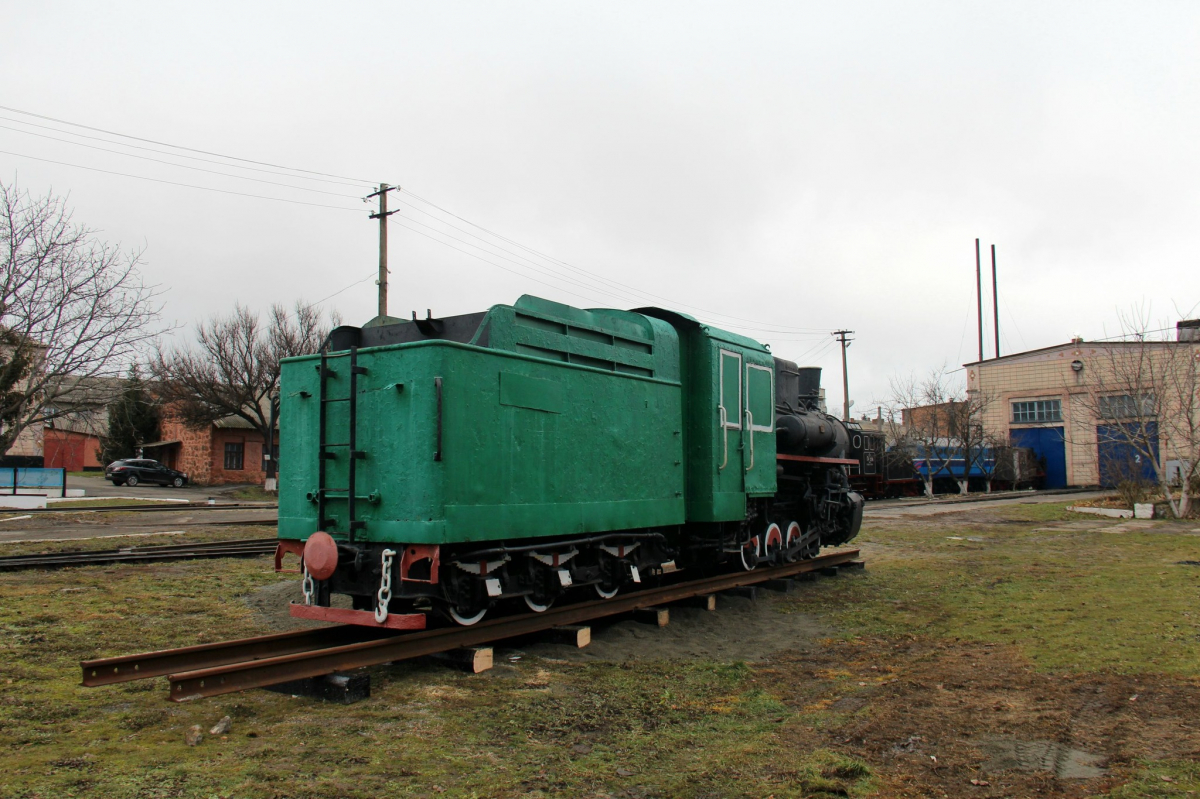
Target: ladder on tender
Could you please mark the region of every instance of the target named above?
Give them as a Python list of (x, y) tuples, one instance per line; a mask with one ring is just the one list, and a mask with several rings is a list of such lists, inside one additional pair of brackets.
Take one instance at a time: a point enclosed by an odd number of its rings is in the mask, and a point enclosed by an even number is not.
[[(351, 347), (348, 352), (329, 354), (322, 351), (317, 369), (319, 373), (319, 427), (317, 508), (318, 512), (318, 529), (332, 533), (338, 522), (329, 516), (328, 509), (330, 501), (346, 501), (348, 530), (344, 531), (352, 543), (357, 531), (366, 528), (367, 523), (356, 518), (356, 461), (366, 458), (366, 452), (357, 447), (357, 376), (367, 374), (367, 368), (357, 364), (357, 347)], [(327, 408), (331, 403), (348, 402), (348, 429), (345, 441), (329, 443), (328, 436)], [(344, 357), (349, 359), (349, 383), (347, 397), (328, 397), (327, 382), (337, 376), (337, 371), (329, 367), (330, 360)], [(347, 485), (343, 487), (327, 487), (327, 462), (341, 458), (347, 458)]]

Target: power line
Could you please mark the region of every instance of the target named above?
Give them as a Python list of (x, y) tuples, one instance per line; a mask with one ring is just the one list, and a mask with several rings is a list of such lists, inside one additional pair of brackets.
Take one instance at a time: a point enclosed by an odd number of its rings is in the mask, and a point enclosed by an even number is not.
[(358, 183), (373, 184), (378, 182), (345, 176), (302, 169), (228, 155), (130, 135), (59, 119), (6, 106), (0, 106), (0, 110), (3, 110), (53, 122), (142, 142), (162, 146), (248, 163), (310, 174), (330, 178), (338, 178)]
[(0, 125), (0, 129), (8, 130), (64, 143), (119, 155), (125, 157), (135, 158), (176, 167), (234, 178), (284, 187), (302, 191), (312, 192), (351, 199), (360, 199), (357, 196), (283, 183), (247, 176), (234, 174), (152, 158), (132, 153), (127, 153), (87, 144), (54, 137), (38, 133)]
[(421, 231), (392, 219), (390, 223), (418, 234), (458, 251), (508, 272), (549, 287), (592, 302), (596, 300), (594, 299), (532, 277), (525, 274), (501, 265), (466, 250), (462, 250)]
[(361, 284), (371, 279), (377, 275), (374, 270), (363, 278), (345, 286), (337, 291), (323, 298), (312, 303), (307, 304), (304, 308), (311, 308), (321, 304), (346, 291), (351, 288)]
[[(541, 252), (502, 235), (458, 215), (406, 189), (404, 193), (446, 214), (486, 232), (490, 235), (571, 270), (617, 286), (623, 287), (643, 296), (672, 303), (677, 307), (689, 308), (712, 317), (716, 317), (757, 324), (759, 320), (753, 320), (720, 313), (674, 300), (607, 278)], [(779, 325), (769, 325), (785, 332), (810, 332), (824, 334), (829, 331), (825, 328), (807, 328)], [(756, 327), (761, 330), (766, 328)]]
[[(587, 295), (532, 277), (525, 272), (518, 271), (452, 245), (427, 233), (391, 219), (394, 224), (423, 236), (443, 245), (513, 274), (591, 302), (606, 302), (593, 295)], [(400, 214), (399, 218), (426, 228), (459, 243), (527, 269), (536, 268), (527, 264), (517, 262), (448, 234), (431, 226), (417, 221)], [(572, 279), (538, 269), (538, 273), (552, 279), (563, 281), (587, 291), (597, 291), (619, 299), (627, 299), (610, 291), (580, 283)], [(749, 327), (741, 325), (725, 324), (724, 326), (761, 333), (765, 332), (781, 340), (811, 340), (817, 336), (799, 336), (794, 338), (760, 327)], [(823, 339), (824, 330), (820, 335)]]
[(37, 161), (61, 165), (107, 174), (171, 185), (191, 188), (206, 191), (238, 196), (316, 207), (327, 208), (338, 210), (359, 212), (360, 209), (355, 209), (339, 206), (301, 201), (202, 186), (191, 184), (148, 177), (64, 162), (8, 151), (0, 150), (0, 154), (5, 154)]
[[(0, 120), (51, 131), (65, 135), (112, 144), (118, 146), (211, 164), (272, 175), (288, 177), (294, 179), (349, 186), (360, 187), (359, 183), (342, 180), (291, 174), (248, 166), (243, 166), (181, 153), (174, 153), (148, 147), (116, 141), (106, 138), (73, 132), (21, 120), (0, 116)], [(35, 135), (32, 131), (21, 131)]]
[[(664, 301), (674, 306), (688, 308), (707, 316), (747, 323), (751, 326), (720, 322), (725, 327), (769, 333), (776, 336), (783, 334), (824, 333), (821, 329), (789, 326), (732, 316), (674, 300), (619, 282), (553, 257), (504, 236), (456, 214), (410, 191), (404, 191), (413, 198), (439, 211), (550, 263), (563, 267), (597, 284), (593, 286), (539, 267), (535, 261), (498, 245), (442, 220), (440, 222), (523, 260), (523, 264), (440, 231), (438, 233), (458, 242), (528, 269), (532, 269), (553, 279), (579, 286), (588, 291), (597, 291), (625, 301), (643, 302), (642, 296)], [(224, 164), (232, 168), (252, 170), (280, 176), (306, 180), (349, 181), (353, 184), (375, 183), (364, 179), (292, 167), (204, 150), (118, 132), (0, 105), (0, 110), (117, 137), (187, 152), (302, 174), (291, 175), (232, 164)], [(107, 174), (218, 193), (338, 210), (356, 210), (349, 208), (215, 188), (97, 168), (1, 150), (5, 154)], [(346, 195), (195, 167), (57, 138), (17, 128), (4, 128), (10, 130), (61, 142), (178, 167), (294, 189), (350, 198)], [(108, 144), (221, 165), (221, 163), (178, 153), (169, 153), (158, 150), (57, 129), (34, 123), (0, 117), (14, 123), (53, 131), (61, 134), (100, 141)], [(490, 264), (559, 290), (564, 289), (506, 268), (466, 251), (459, 251)], [(420, 231), (400, 225), (454, 249), (460, 249)], [(405, 203), (419, 212), (434, 216), (410, 203)], [(437, 230), (407, 217), (408, 221)], [(570, 294), (586, 299), (583, 295), (566, 290)], [(616, 292), (603, 284), (618, 287)]]

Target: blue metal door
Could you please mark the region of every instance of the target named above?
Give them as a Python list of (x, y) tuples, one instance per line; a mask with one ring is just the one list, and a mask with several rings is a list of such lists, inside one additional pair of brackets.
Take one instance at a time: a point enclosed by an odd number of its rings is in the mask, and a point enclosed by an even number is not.
[(1061, 426), (1049, 428), (1027, 428), (1010, 430), (1012, 446), (1025, 447), (1032, 449), (1045, 473), (1044, 488), (1061, 488), (1067, 485), (1064, 430)]
[(1153, 464), (1144, 454), (1146, 447), (1139, 439), (1143, 437), (1148, 440), (1150, 450), (1156, 460), (1158, 456), (1158, 436), (1156, 422), (1147, 422), (1143, 433), (1136, 424), (1101, 425), (1097, 427), (1097, 442), (1100, 482), (1103, 487), (1112, 487), (1127, 481), (1156, 482)]

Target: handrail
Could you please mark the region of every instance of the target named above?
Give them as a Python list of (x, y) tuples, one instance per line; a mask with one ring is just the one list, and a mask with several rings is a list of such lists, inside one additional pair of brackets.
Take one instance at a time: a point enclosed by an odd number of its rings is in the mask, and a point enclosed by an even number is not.
[(719, 405), (720, 427), (724, 448), (724, 455), (723, 460), (717, 471), (723, 470), (728, 463), (727, 412), (723, 405)]
[(748, 407), (745, 412), (748, 422), (747, 427), (747, 431), (749, 435), (750, 447), (750, 462), (745, 471), (750, 472), (754, 466), (754, 432), (753, 417), (751, 412)]

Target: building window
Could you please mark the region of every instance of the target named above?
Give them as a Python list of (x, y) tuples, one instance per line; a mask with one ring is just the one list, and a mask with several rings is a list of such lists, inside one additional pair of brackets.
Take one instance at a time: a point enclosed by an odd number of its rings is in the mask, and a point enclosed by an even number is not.
[(1061, 400), (1057, 399), (1051, 400), (1041, 400), (1013, 402), (1012, 407), (1013, 414), (1012, 421), (1018, 423), (1061, 422)]
[(1104, 397), (1100, 397), (1098, 405), (1099, 417), (1107, 419), (1127, 419), (1154, 416), (1154, 396), (1149, 394), (1140, 395), (1141, 409), (1138, 408), (1138, 402), (1132, 395), (1125, 394)]
[(224, 469), (229, 470), (242, 470), (244, 457), (244, 444), (240, 442), (226, 442), (224, 450)]

